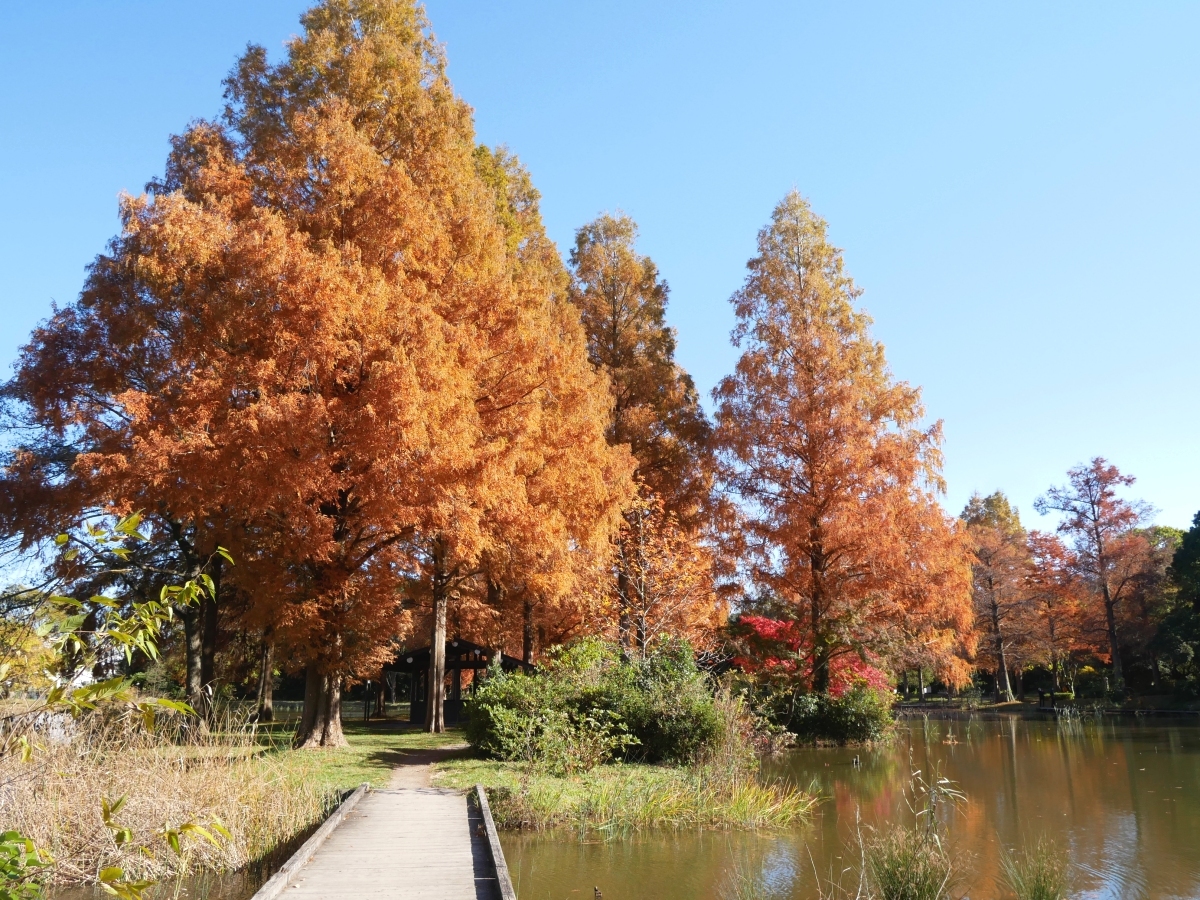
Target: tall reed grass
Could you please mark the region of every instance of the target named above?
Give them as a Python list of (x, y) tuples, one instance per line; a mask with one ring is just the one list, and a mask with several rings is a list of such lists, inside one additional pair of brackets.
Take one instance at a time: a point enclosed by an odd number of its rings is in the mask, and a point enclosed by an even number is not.
[[(91, 882), (102, 867), (119, 866), (131, 877), (161, 880), (198, 870), (232, 871), (259, 859), (321, 820), (338, 798), (308, 775), (321, 763), (315, 755), (270, 753), (253, 725), (227, 713), (210, 727), (198, 727), (194, 719), (166, 717), (149, 730), (123, 716), (95, 714), (76, 720), (63, 716), (42, 719), (29, 739), (39, 746), (28, 763), (13, 755), (0, 760), (0, 822), (30, 838), (56, 858), (51, 878), (54, 883)], [(174, 853), (157, 832), (189, 822), (205, 825), (217, 819), (232, 836), (213, 844), (200, 840), (187, 841), (181, 853)], [(102, 801), (127, 798), (115, 821), (132, 830), (132, 839), (119, 846), (101, 816)]]
[(919, 827), (895, 827), (864, 840), (864, 855), (867, 875), (872, 895), (880, 900), (945, 900), (949, 898), (958, 876), (958, 867), (951, 853), (936, 836)]
[(617, 834), (650, 828), (781, 828), (807, 819), (816, 803), (814, 796), (788, 785), (761, 783), (753, 777), (717, 778), (711, 771), (622, 764), (603, 767), (576, 781), (543, 776), (517, 779), (517, 784), (492, 785), (489, 794), (494, 815), (500, 827), (541, 829), (564, 825), (584, 833), (597, 832)]
[(1019, 900), (1063, 900), (1068, 896), (1069, 880), (1069, 861), (1063, 850), (1047, 838), (1043, 837), (1019, 853), (1006, 853), (1001, 860), (1002, 881)]

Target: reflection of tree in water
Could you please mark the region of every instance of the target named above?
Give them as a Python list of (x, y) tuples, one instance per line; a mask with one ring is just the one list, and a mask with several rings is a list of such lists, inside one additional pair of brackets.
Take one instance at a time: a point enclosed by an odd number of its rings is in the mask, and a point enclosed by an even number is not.
[[(816, 897), (814, 870), (824, 884), (855, 863), (854, 839), (856, 811), (865, 826), (909, 822), (903, 795), (912, 767), (948, 777), (966, 793), (969, 800), (945, 820), (953, 848), (971, 858), (964, 889), (973, 900), (997, 900), (1002, 850), (1017, 850), (1045, 835), (1068, 851), (1076, 874), (1071, 896), (1168, 898), (1200, 896), (1200, 865), (1194, 851), (1200, 844), (1200, 727), (1090, 720), (1078, 732), (1059, 728), (1055, 721), (979, 719), (952, 721), (901, 721), (896, 739), (885, 747), (800, 750), (769, 762), (763, 774), (806, 786), (813, 783), (825, 798), (809, 826), (771, 834), (719, 833), (643, 834), (601, 845), (582, 845), (571, 835), (503, 838), (510, 865), (523, 854), (521, 896), (590, 896), (593, 883), (601, 886), (606, 897), (652, 897), (664, 900)], [(958, 743), (945, 743), (952, 727)]]
[[(1044, 834), (1069, 851), (1078, 876), (1077, 890), (1102, 891), (1098, 896), (1200, 896), (1200, 869), (1192, 849), (1200, 844), (1200, 729), (1085, 718), (1075, 727), (1061, 728), (1053, 721), (1011, 719), (913, 720), (901, 723), (894, 743), (879, 749), (801, 751), (793, 756), (792, 777), (801, 784), (814, 779), (826, 800), (814, 825), (813, 852), (823, 872), (853, 837), (856, 810), (866, 826), (896, 822), (904, 808), (903, 791), (912, 769), (941, 773), (961, 786), (969, 801), (945, 820), (953, 846), (972, 856), (970, 896), (979, 900), (997, 896), (1001, 850), (1018, 848)], [(1114, 885), (1123, 885), (1115, 894), (1105, 892)], [(857, 753), (862, 768), (851, 765)]]

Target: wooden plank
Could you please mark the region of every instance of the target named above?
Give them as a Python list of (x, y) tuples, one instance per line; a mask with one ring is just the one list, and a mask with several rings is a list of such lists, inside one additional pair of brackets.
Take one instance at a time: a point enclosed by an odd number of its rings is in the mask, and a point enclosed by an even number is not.
[(329, 836), (345, 818), (359, 803), (369, 790), (369, 784), (363, 783), (342, 802), (339, 806), (319, 828), (273, 876), (255, 894), (251, 900), (276, 900), (303, 866), (313, 857)]
[(280, 896), (287, 900), (370, 898), (393, 900), (436, 898), (443, 900), (496, 900), (498, 880), (490, 864), (485, 836), (473, 834), (472, 817), (465, 794), (434, 788), (407, 788), (372, 792), (337, 827), (308, 863), (294, 876)]
[(502, 900), (517, 900), (516, 894), (511, 881), (485, 791), (482, 785), (476, 784), (476, 790), (477, 796), (486, 832), (492, 864)]

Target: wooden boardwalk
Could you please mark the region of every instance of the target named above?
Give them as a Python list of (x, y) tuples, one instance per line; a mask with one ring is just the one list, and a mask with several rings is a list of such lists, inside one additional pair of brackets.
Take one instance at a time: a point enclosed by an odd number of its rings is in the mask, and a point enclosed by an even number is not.
[(356, 898), (367, 900), (427, 900), (515, 900), (504, 864), (489, 813), (485, 816), (486, 798), (443, 789), (425, 787), (361, 792), (322, 829), (327, 833), (314, 835), (315, 852), (302, 850), (257, 894), (253, 900), (302, 900)]

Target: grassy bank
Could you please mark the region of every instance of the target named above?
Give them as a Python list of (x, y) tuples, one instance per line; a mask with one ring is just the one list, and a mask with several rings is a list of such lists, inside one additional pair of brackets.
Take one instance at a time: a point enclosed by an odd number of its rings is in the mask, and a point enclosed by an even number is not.
[[(228, 726), (207, 733), (183, 732), (146, 734), (117, 721), (77, 728), (66, 740), (44, 741), (31, 762), (3, 761), (0, 825), (20, 831), (54, 856), (53, 884), (93, 882), (103, 867), (118, 866), (134, 877), (165, 881), (199, 871), (234, 871), (267, 858), (320, 823), (345, 792), (364, 782), (384, 788), (407, 754), (463, 742), (461, 730), (431, 736), (393, 721), (344, 724), (350, 748), (334, 751), (297, 751), (290, 748), (291, 724), (283, 723), (264, 729)], [(509, 828), (568, 826), (584, 832), (621, 832), (647, 828), (769, 828), (789, 826), (808, 817), (815, 801), (809, 794), (778, 785), (768, 785), (727, 766), (706, 768), (626, 764), (603, 765), (584, 775), (561, 777), (535, 773), (525, 764), (462, 758), (439, 763), (435, 776), (439, 785), (465, 790), (480, 782), (488, 788), (498, 825)], [(172, 853), (160, 832), (190, 822), (207, 826), (218, 819), (232, 836), (214, 846), (202, 840), (185, 840), (183, 854)], [(107, 825), (101, 816), (102, 803), (124, 797), (127, 801)], [(114, 827), (129, 828), (132, 837), (118, 844)]]
[[(44, 740), (29, 763), (11, 757), (0, 763), (0, 823), (29, 837), (56, 858), (51, 880), (59, 884), (94, 881), (102, 868), (117, 865), (136, 877), (163, 880), (198, 870), (233, 871), (262, 859), (318, 824), (346, 792), (364, 781), (383, 788), (406, 750), (420, 750), (461, 741), (461, 734), (433, 735), (398, 727), (395, 723), (345, 724), (350, 748), (336, 751), (297, 751), (290, 749), (291, 726), (281, 725), (269, 730), (234, 726), (207, 733), (146, 734), (119, 722), (93, 723), (70, 732), (66, 740)], [(182, 855), (171, 851), (159, 832), (189, 822), (207, 826), (218, 819), (232, 836), (215, 846), (203, 840), (185, 840)], [(100, 815), (103, 801), (127, 800), (107, 826)], [(131, 837), (118, 843), (114, 825), (130, 829)]]
[(525, 764), (474, 759), (457, 759), (437, 765), (435, 785), (464, 789), (479, 783), (485, 786), (497, 825), (503, 828), (528, 828), (571, 827), (581, 831), (622, 832), (654, 827), (679, 828), (774, 828), (792, 825), (809, 817), (816, 801), (812, 795), (783, 785), (762, 783), (750, 774), (732, 775), (726, 770), (617, 763), (598, 767), (583, 776), (560, 777), (534, 772)]

